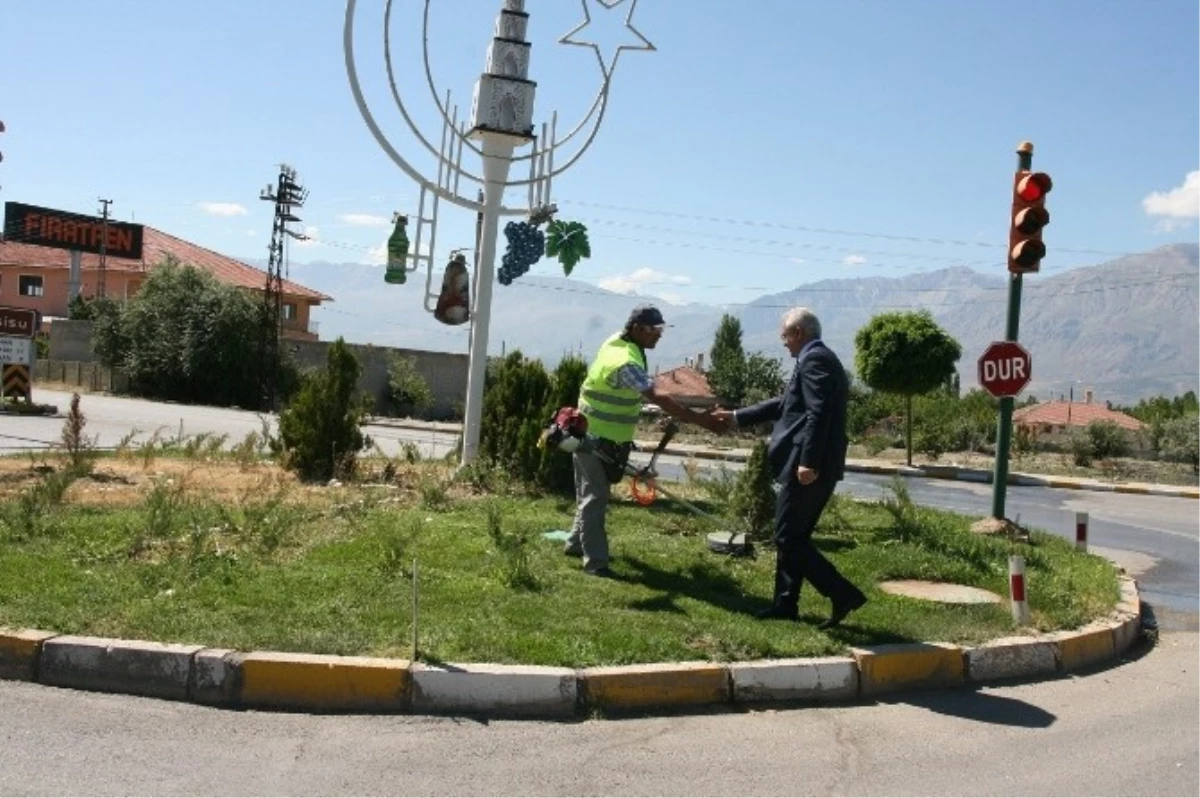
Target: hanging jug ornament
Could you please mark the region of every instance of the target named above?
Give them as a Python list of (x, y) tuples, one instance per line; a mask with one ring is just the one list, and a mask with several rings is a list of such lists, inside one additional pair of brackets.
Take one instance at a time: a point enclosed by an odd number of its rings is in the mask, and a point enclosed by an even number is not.
[(469, 275), (465, 255), (461, 252), (454, 252), (446, 269), (434, 314), (437, 320), (448, 325), (457, 325), (465, 323), (470, 317)]
[(387, 242), (387, 258), (385, 276), (385, 283), (392, 284), (405, 284), (407, 276), (407, 261), (409, 246), (409, 241), (405, 229), (408, 217), (397, 214), (394, 230)]

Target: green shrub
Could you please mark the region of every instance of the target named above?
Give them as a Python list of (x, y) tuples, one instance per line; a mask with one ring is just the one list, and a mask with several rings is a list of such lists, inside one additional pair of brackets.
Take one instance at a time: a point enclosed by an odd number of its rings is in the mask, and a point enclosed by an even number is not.
[(416, 417), (433, 406), (434, 396), (428, 382), (417, 370), (415, 358), (394, 353), (389, 353), (388, 381), (385, 392), (385, 411), (391, 415), (401, 417)]
[(1169, 420), (1163, 423), (1160, 441), (1160, 455), (1167, 459), (1192, 464), (1195, 469), (1200, 470), (1200, 423), (1195, 413), (1178, 418)]
[(1114, 421), (1098, 420), (1090, 422), (1086, 429), (1086, 434), (1091, 446), (1092, 453), (1095, 458), (1102, 459), (1125, 456), (1129, 454), (1130, 446), (1124, 432)]
[(353, 475), (358, 453), (370, 445), (370, 440), (360, 431), (367, 412), (364, 401), (354, 397), (354, 390), (362, 367), (340, 337), (328, 350), (326, 368), (305, 376), (301, 388), (279, 417), (279, 436), (271, 441), (273, 450), (282, 456), (283, 465), (308, 480), (326, 481), (335, 476), (348, 477)]
[(572, 493), (574, 484), (570, 455), (559, 450), (538, 448), (538, 440), (549, 420), (560, 406), (575, 406), (586, 370), (585, 362), (575, 357), (565, 358), (550, 376), (540, 361), (527, 359), (518, 351), (490, 367), (485, 388), (480, 447), (480, 456), (503, 468), (516, 480), (557, 492)]
[(766, 455), (767, 445), (765, 441), (759, 441), (752, 449), (745, 467), (739, 475), (730, 499), (730, 513), (744, 525), (744, 529), (748, 534), (769, 536), (772, 530), (776, 497)]

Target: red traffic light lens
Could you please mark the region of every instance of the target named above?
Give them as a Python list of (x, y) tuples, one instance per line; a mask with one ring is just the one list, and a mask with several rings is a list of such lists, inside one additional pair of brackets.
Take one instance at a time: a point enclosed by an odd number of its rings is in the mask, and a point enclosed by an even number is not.
[(1044, 173), (1032, 173), (1021, 178), (1017, 186), (1017, 195), (1023, 202), (1036, 202), (1042, 199), (1052, 189), (1052, 180)]

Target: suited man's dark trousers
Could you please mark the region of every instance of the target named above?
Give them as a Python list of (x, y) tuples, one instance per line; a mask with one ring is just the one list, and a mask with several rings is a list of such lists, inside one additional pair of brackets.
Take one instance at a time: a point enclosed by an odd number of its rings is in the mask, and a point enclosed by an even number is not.
[(836, 568), (812, 543), (812, 536), (820, 516), (835, 490), (836, 482), (831, 479), (819, 479), (808, 485), (802, 485), (792, 476), (781, 488), (776, 501), (775, 528), (774, 540), (777, 550), (774, 607), (790, 613), (797, 611), (803, 582), (806, 578), (817, 591), (837, 605), (843, 604), (861, 593), (858, 589), (840, 574)]

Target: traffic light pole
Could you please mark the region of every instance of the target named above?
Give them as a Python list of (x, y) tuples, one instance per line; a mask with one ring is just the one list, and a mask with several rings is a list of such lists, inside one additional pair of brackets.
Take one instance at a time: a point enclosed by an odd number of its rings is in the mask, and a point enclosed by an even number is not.
[[(992, 517), (996, 519), (1004, 519), (1009, 456), (1011, 443), (1012, 422), (1015, 400), (1014, 396), (999, 399), (1000, 406), (993, 479)], [(1010, 273), (1005, 340), (1014, 342), (1018, 340), (1023, 275), (1019, 273)], [(1032, 144), (1024, 141), (1017, 150), (1019, 171), (1032, 170)]]

